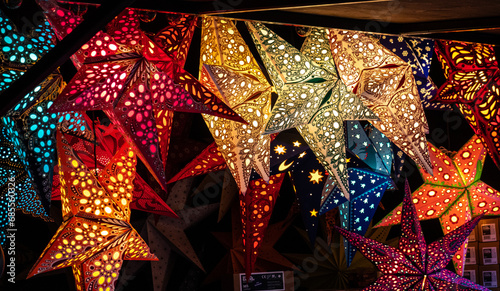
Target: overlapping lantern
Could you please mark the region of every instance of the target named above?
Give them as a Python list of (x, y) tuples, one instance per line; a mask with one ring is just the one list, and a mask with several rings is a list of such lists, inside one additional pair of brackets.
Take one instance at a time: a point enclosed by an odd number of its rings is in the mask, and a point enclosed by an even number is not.
[(30, 272), (28, 277), (49, 271), (67, 267), (72, 267), (77, 290), (114, 290), (114, 286), (119, 274), (123, 260), (156, 260), (155, 256), (149, 252), (149, 248), (139, 235), (130, 224), (130, 211), (129, 204), (132, 199), (133, 183), (135, 176), (136, 157), (133, 149), (125, 145), (118, 150), (109, 163), (96, 177), (75, 154), (62, 133), (58, 132), (57, 139), (58, 144), (59, 172), (61, 183), (61, 196), (63, 217), (64, 221)]
[(483, 215), (478, 216), (446, 235), (441, 239), (428, 245), (425, 240), (420, 225), (418, 214), (412, 202), (411, 193), (407, 181), (405, 187), (405, 196), (401, 212), (402, 234), (397, 248), (395, 248), (337, 227), (339, 232), (367, 258), (372, 261), (383, 274), (377, 281), (365, 290), (459, 290), (463, 289), (474, 290), (489, 290), (446, 269), (448, 263), (477, 224)]
[(331, 47), (340, 77), (347, 87), (361, 99), (365, 105), (369, 108), (379, 117), (380, 121), (372, 121), (373, 125), (383, 133), (406, 154), (429, 173), (433, 173), (426, 142), (425, 135), (428, 131), (428, 127), (411, 67), (397, 56), (379, 43), (376, 39), (365, 34), (349, 31), (345, 31), (330, 29), (330, 35)]
[(366, 108), (356, 96), (348, 91), (345, 85), (339, 80), (329, 45), (327, 29), (312, 28), (300, 51), (295, 48), (261, 23), (253, 22), (247, 23), (260, 54), (278, 92), (279, 97), (271, 113), (271, 117), (266, 128), (266, 133), (281, 131), (291, 128), (296, 127), (314, 152), (348, 198), (349, 196), (345, 155), (344, 126), (344, 120), (351, 119), (373, 119), (377, 118), (370, 110)]
[(261, 134), (264, 128), (270, 113), (272, 89), (237, 29), (231, 21), (217, 18), (208, 17), (203, 19), (202, 30), (202, 38), (200, 58), (200, 81), (223, 100), (249, 124), (244, 124), (215, 116), (203, 115), (206, 123), (242, 193), (246, 193), (248, 183), (253, 168), (265, 181), (269, 180), (269, 158), (270, 136)]
[[(419, 220), (439, 218), (444, 234), (452, 232), (461, 225), (471, 220), (473, 216), (485, 213), (487, 215), (500, 215), (500, 192), (494, 189), (480, 180), (486, 155), (486, 150), (479, 137), (473, 136), (458, 152), (450, 156), (430, 143), (428, 145), (434, 169), (434, 176), (429, 175), (423, 169), (419, 169), (425, 183), (411, 195), (415, 205)], [(401, 204), (376, 225), (379, 226), (386, 226), (400, 223)], [(461, 246), (453, 260), (457, 273), (462, 274), (465, 257), (465, 246)]]

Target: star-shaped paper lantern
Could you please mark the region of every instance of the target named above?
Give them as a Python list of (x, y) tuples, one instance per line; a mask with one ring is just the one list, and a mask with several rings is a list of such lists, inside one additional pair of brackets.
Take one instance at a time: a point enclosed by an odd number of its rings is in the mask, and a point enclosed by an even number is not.
[(262, 24), (249, 22), (248, 25), (260, 53), (269, 72), (274, 84), (278, 90), (279, 97), (273, 109), (270, 119), (266, 128), (266, 132), (274, 132), (296, 127), (332, 177), (333, 176), (348, 198), (348, 194), (347, 170), (345, 158), (344, 120), (351, 119), (378, 119), (375, 115), (361, 103), (358, 97), (348, 91), (346, 87), (338, 78), (329, 43), (327, 29), (312, 28), (300, 51), (295, 48)]
[[(113, 124), (106, 126), (97, 121), (93, 126), (96, 138), (96, 144), (95, 149), (93, 142), (74, 136), (69, 136), (67, 139), (73, 150), (90, 171), (100, 173), (111, 160), (114, 154), (125, 144), (125, 140), (123, 136), (116, 128)], [(130, 208), (162, 215), (176, 217), (176, 215), (172, 210), (144, 180), (138, 173), (133, 180), (133, 198), (130, 204)], [(52, 193), (52, 199), (60, 199), (60, 179), (56, 175), (54, 182)]]
[(425, 240), (421, 228), (417, 212), (412, 202), (411, 194), (408, 183), (405, 184), (405, 194), (401, 215), (402, 225), (402, 234), (397, 248), (392, 247), (345, 230), (337, 227), (340, 233), (352, 244), (356, 246), (365, 257), (372, 261), (383, 275), (373, 284), (363, 290), (460, 290), (458, 285), (469, 290), (489, 290), (485, 287), (480, 286), (446, 269), (448, 263), (480, 220), (482, 215), (477, 217), (444, 236), (443, 238), (428, 245)]
[(309, 56), (305, 55), (261, 23), (257, 22), (246, 22), (254, 42), (275, 87), (279, 97), (275, 104), (266, 128), (266, 133), (278, 132), (301, 125), (307, 124), (318, 109), (325, 96), (335, 85), (338, 78), (328, 59), (328, 54), (322, 55), (315, 54), (313, 40), (306, 46), (312, 56), (319, 56), (323, 62), (328, 63), (328, 68), (334, 71), (327, 71), (311, 60)]
[(379, 38), (380, 43), (410, 65), (420, 97), (422, 101), (422, 104), (425, 109), (440, 110), (451, 110), (451, 105), (438, 102), (431, 102), (437, 92), (437, 87), (429, 76), (430, 69), (434, 48), (434, 40), (430, 39), (416, 38), (409, 38), (398, 36), (383, 35)]
[(243, 236), (243, 242), (245, 249), (245, 272), (248, 278), (253, 271), (256, 259), (257, 259), (259, 250), (264, 239), (268, 224), (285, 175), (284, 173), (282, 173), (271, 176), (268, 182), (264, 181), (262, 178), (251, 181), (246, 195), (240, 194), (240, 206)]
[[(370, 224), (372, 218), (376, 211), (385, 191), (392, 182), (390, 176), (377, 173), (369, 169), (363, 168), (352, 168), (348, 168), (349, 176), (351, 199), (348, 201), (338, 187), (335, 187), (324, 200), (321, 205), (320, 214), (323, 214), (336, 207), (339, 207), (342, 227), (357, 234), (364, 235)], [(349, 266), (354, 257), (356, 250), (351, 244), (346, 241), (344, 242), (347, 264)]]
[(286, 131), (278, 134), (271, 144), (272, 151), (271, 158), (271, 174), (274, 175), (280, 173), (289, 173), (299, 203), (302, 220), (309, 235), (311, 243), (314, 243), (319, 223), (319, 214), (322, 191), (326, 182), (328, 177), (328, 173), (302, 138), (296, 131)]
[(411, 67), (397, 56), (379, 43), (376, 39), (365, 34), (349, 31), (332, 30), (330, 32), (331, 47), (338, 69), (339, 75), (348, 88), (360, 98), (366, 106), (378, 116), (380, 120), (370, 122), (418, 164), (432, 174), (432, 169), (426, 142), (425, 134), (429, 130)]
[[(358, 121), (348, 122), (349, 126), (347, 132), (349, 147), (357, 156), (348, 155), (349, 186), (351, 197), (349, 202), (340, 189), (330, 179), (326, 181), (321, 202), (320, 214), (324, 214), (336, 207), (339, 207), (341, 223), (343, 228), (363, 236), (367, 230), (385, 191), (392, 186), (392, 181), (390, 176), (393, 158), (391, 144), (387, 138), (375, 128), (370, 127), (371, 131), (367, 134)], [(344, 241), (347, 265), (353, 260), (356, 250), (349, 242)]]
[(272, 89), (237, 29), (231, 20), (207, 17), (203, 19), (202, 32), (202, 39), (200, 57), (200, 81), (217, 94), (237, 113), (249, 123), (246, 124), (208, 115), (202, 115), (232, 173), (242, 193), (246, 192), (248, 182), (253, 168), (265, 180), (269, 180), (269, 157), (270, 135), (261, 135), (270, 113)]
[[(236, 274), (245, 272), (245, 248), (243, 244), (242, 237), (243, 230), (240, 221), (240, 216), (237, 207), (232, 207), (232, 228), (231, 232), (224, 232), (212, 233), (216, 238), (228, 251), (228, 252), (215, 267), (209, 275), (205, 278), (205, 283), (209, 283), (214, 281), (227, 274)], [(290, 215), (282, 221), (269, 225), (264, 238), (261, 244), (257, 259), (254, 268), (256, 272), (263, 272), (272, 270), (297, 269), (294, 265), (277, 251), (274, 246), (280, 237), (281, 237), (292, 221), (292, 216)]]
[(72, 266), (76, 284), (78, 290), (114, 290), (114, 284), (117, 279), (123, 260), (156, 260), (155, 256), (149, 252), (149, 248), (139, 235), (130, 224), (130, 213), (129, 204), (132, 199), (133, 181), (135, 174), (136, 157), (132, 148), (124, 146), (115, 154), (109, 164), (96, 177), (75, 154), (62, 133), (58, 132), (57, 138), (61, 187), (62, 209), (64, 221), (30, 272), (28, 277), (48, 271)]
[[(68, 110), (103, 110), (125, 135), (129, 143), (135, 147), (140, 157), (162, 187), (166, 187), (164, 164), (161, 154), (166, 155), (166, 148), (171, 121), (171, 110), (213, 113), (240, 119), (229, 109), (223, 109), (222, 105), (214, 105), (218, 110), (209, 109), (204, 102), (208, 104), (210, 100), (197, 101), (167, 74), (159, 70), (158, 66), (165, 62), (171, 62), (171, 58), (166, 54), (140, 30), (138, 16), (134, 10), (126, 10), (107, 26), (110, 35), (100, 32), (81, 48), (80, 52), (86, 57), (81, 68), (62, 93), (52, 108), (53, 111)], [(53, 23), (57, 21), (66, 27), (74, 27), (79, 23), (71, 12), (58, 7), (53, 7), (48, 11)]]
[(434, 100), (446, 103), (456, 104), (474, 131), (476, 135), (480, 137), (493, 161), (500, 169), (500, 143), (499, 139), (500, 129), (500, 94), (498, 90), (500, 86), (500, 73), (493, 46), (489, 45), (466, 43), (451, 41), (436, 41), (435, 51), (444, 71), (447, 80), (440, 88)]
[(172, 251), (175, 251), (188, 259), (203, 271), (204, 269), (185, 232), (186, 229), (204, 220), (207, 216), (218, 208), (218, 204), (209, 204), (196, 207), (191, 207), (186, 204), (188, 197), (192, 193), (193, 179), (188, 178), (177, 182), (172, 189), (168, 198), (167, 202), (178, 215), (180, 218), (175, 218), (163, 216), (156, 220), (154, 216), (149, 217), (147, 222), (148, 226), (148, 236), (151, 248), (159, 258), (159, 262), (152, 262), (153, 280), (155, 286), (155, 290), (164, 290), (159, 287), (164, 286), (169, 281), (165, 279), (167, 272), (165, 265), (171, 262)]
[[(472, 216), (481, 214), (500, 215), (500, 192), (492, 188), (480, 180), (482, 169), (486, 154), (486, 150), (479, 137), (474, 136), (453, 156), (447, 156), (443, 151), (428, 143), (431, 158), (435, 172), (433, 177), (420, 168), (420, 171), (425, 183), (412, 194), (419, 220), (439, 218), (444, 233), (447, 234), (456, 229), (461, 225), (471, 220)], [(398, 206), (376, 226), (386, 226), (400, 223), (401, 206)], [(462, 274), (466, 248), (463, 246), (454, 259), (454, 263), (457, 273)]]
[(214, 142), (206, 148), (194, 159), (189, 163), (178, 173), (172, 178), (167, 182), (170, 183), (175, 182), (179, 180), (204, 174), (225, 169), (227, 166), (221, 152), (218, 149), (217, 144)]

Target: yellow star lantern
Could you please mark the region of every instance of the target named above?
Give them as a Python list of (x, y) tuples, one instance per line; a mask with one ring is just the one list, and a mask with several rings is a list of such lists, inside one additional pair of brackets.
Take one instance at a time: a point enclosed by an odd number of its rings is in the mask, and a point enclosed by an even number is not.
[(58, 132), (57, 137), (57, 145), (59, 160), (59, 173), (61, 181), (61, 197), (64, 221), (30, 272), (29, 277), (45, 272), (72, 266), (77, 290), (96, 291), (110, 291), (114, 288), (123, 260), (156, 260), (155, 256), (149, 252), (149, 248), (129, 222), (130, 216), (129, 204), (132, 199), (133, 185), (133, 180), (135, 176), (136, 156), (132, 149), (125, 145), (118, 151), (107, 166), (96, 177), (75, 154), (62, 133)]
[(372, 121), (373, 125), (383, 133), (395, 144), (429, 173), (433, 173), (427, 146), (425, 134), (428, 130), (427, 121), (421, 103), (415, 80), (409, 65), (389, 50), (383, 46), (374, 38), (364, 34), (350, 31), (330, 30), (330, 44), (340, 76), (349, 89), (359, 97), (367, 107), (371, 109), (381, 121)]
[(296, 127), (307, 143), (324, 166), (336, 181), (346, 197), (349, 197), (348, 185), (348, 176), (345, 153), (344, 120), (377, 119), (376, 115), (363, 105), (360, 99), (355, 95), (349, 92), (344, 84), (338, 78), (330, 47), (328, 30), (323, 28), (311, 28), (300, 51), (280, 37), (261, 23), (249, 22), (248, 26), (261, 56), (274, 84), (277, 88), (279, 97), (271, 113), (271, 117), (266, 128), (267, 133), (285, 130), (292, 127)]
[(202, 115), (242, 193), (246, 192), (252, 169), (256, 171), (265, 181), (269, 181), (270, 145), (270, 135), (261, 135), (270, 113), (272, 88), (262, 72), (236, 27), (231, 21), (212, 17), (203, 18), (202, 31), (200, 80), (204, 85), (217, 95), (249, 124), (245, 124), (220, 117)]

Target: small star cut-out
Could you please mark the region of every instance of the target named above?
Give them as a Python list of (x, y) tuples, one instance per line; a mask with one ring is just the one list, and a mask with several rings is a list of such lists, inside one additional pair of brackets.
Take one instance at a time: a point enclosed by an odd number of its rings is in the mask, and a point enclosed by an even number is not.
[(277, 145), (274, 149), (275, 153), (280, 154), (278, 155), (282, 155), (286, 153), (286, 149), (285, 147), (281, 145)]
[(313, 170), (315, 171), (310, 172), (308, 177), (313, 184), (319, 184), (324, 176), (321, 174), (323, 173), (318, 170)]

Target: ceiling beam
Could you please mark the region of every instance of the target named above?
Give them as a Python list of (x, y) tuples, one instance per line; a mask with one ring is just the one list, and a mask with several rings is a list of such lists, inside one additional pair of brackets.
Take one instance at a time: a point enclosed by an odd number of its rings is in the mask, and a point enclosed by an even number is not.
[(0, 93), (0, 100), (8, 100), (6, 104), (0, 108), (0, 116), (3, 116), (21, 100), (24, 96), (32, 91), (40, 83), (65, 62), (84, 44), (88, 41), (109, 22), (115, 18), (124, 9), (136, 0), (109, 0), (94, 11), (87, 14), (84, 21), (79, 25), (68, 35), (46, 54), (18, 79), (12, 83), (9, 87)]
[(421, 35), (441, 33), (468, 32), (500, 29), (500, 17), (484, 17), (482, 18), (478, 18), (460, 19), (441, 21), (424, 22), (403, 24), (398, 25), (401, 34)]
[[(209, 15), (218, 14), (239, 13), (276, 10), (324, 6), (357, 4), (379, 2), (389, 2), (394, 0), (313, 0), (309, 1), (301, 0), (219, 0), (197, 1), (184, 1), (180, 0), (174, 1), (162, 0), (164, 1), (154, 0), (142, 0), (136, 2), (128, 7), (137, 9), (164, 12), (194, 14), (205, 14)], [(62, 3), (86, 5), (99, 5), (103, 3), (103, 0), (61, 0)]]

